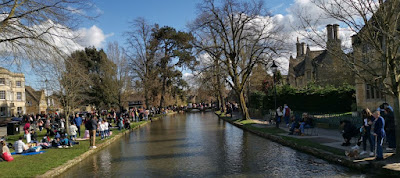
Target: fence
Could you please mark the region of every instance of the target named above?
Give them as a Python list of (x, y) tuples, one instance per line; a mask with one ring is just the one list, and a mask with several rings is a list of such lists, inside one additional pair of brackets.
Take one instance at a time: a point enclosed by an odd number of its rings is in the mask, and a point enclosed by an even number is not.
[[(340, 124), (340, 121), (344, 120), (348, 120), (349, 121), (357, 127), (360, 127), (362, 124), (360, 117), (358, 117), (358, 114), (348, 113), (323, 113), (312, 113), (306, 112), (312, 117), (313, 117), (315, 122), (318, 123), (322, 123), (329, 124), (329, 127), (332, 128), (339, 128)], [(296, 111), (292, 113), (297, 117), (301, 117), (304, 112)]]

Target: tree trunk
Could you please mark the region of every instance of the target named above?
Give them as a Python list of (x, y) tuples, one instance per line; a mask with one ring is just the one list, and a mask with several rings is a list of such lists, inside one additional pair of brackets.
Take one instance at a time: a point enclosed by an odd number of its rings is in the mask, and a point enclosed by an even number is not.
[(239, 101), (241, 111), (242, 113), (242, 118), (243, 120), (247, 120), (251, 119), (249, 114), (248, 111), (246, 104), (245, 98), (244, 96), (244, 92), (243, 90), (239, 93), (239, 97), (240, 103)]
[(395, 124), (396, 148), (396, 154), (395, 154), (398, 159), (400, 156), (400, 103), (399, 99), (400, 99), (399, 95), (400, 93), (396, 92), (394, 98), (394, 107), (393, 107), (395, 118)]
[(146, 85), (144, 88), (144, 92), (145, 102), (146, 108), (149, 108), (149, 98), (148, 89)]
[(162, 106), (163, 108), (164, 98), (165, 93), (166, 81), (166, 77), (163, 77), (162, 82), (162, 87), (161, 96), (159, 108), (161, 113)]

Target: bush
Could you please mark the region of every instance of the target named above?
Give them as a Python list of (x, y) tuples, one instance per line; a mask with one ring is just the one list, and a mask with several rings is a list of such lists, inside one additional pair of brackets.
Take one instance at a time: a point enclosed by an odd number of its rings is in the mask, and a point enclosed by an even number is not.
[[(353, 86), (347, 85), (337, 88), (331, 86), (323, 87), (313, 85), (308, 87), (305, 89), (296, 89), (290, 86), (287, 85), (283, 86), (277, 86), (277, 106), (282, 106), (287, 103), (292, 110), (312, 112), (326, 112), (330, 113), (343, 112), (348, 112), (352, 110), (352, 104), (355, 103), (355, 90)], [(264, 95), (262, 101), (262, 106), (263, 110), (273, 109), (275, 107), (273, 91), (268, 95)], [(261, 97), (261, 95), (255, 96), (252, 97)]]
[(249, 101), (249, 105), (247, 105), (251, 108), (258, 109), (262, 109), (263, 103), (263, 99), (265, 96), (265, 94), (264, 93), (260, 91), (255, 91), (257, 92), (252, 92), (250, 95)]

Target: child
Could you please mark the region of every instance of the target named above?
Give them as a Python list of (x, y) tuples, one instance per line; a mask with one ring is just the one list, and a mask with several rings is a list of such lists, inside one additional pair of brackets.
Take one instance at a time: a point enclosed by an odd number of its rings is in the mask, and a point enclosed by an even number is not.
[(99, 122), (99, 132), (100, 130), (101, 139), (104, 139), (105, 135), (105, 130), (106, 128), (105, 127), (104, 120), (103, 120)]
[(110, 136), (109, 133), (109, 124), (107, 120), (106, 119), (104, 123), (105, 127), (105, 131), (104, 129), (105, 133), (105, 137), (108, 138)]

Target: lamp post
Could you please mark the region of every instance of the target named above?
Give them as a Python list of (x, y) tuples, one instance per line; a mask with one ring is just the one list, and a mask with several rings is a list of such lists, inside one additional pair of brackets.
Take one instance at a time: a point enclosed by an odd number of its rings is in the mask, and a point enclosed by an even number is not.
[(278, 66), (274, 63), (276, 62), (274, 60), (271, 66), (271, 69), (273, 73), (273, 80), (274, 92), (274, 96), (275, 106), (274, 110), (276, 110), (277, 106), (276, 95), (276, 87), (275, 83), (277, 70)]

